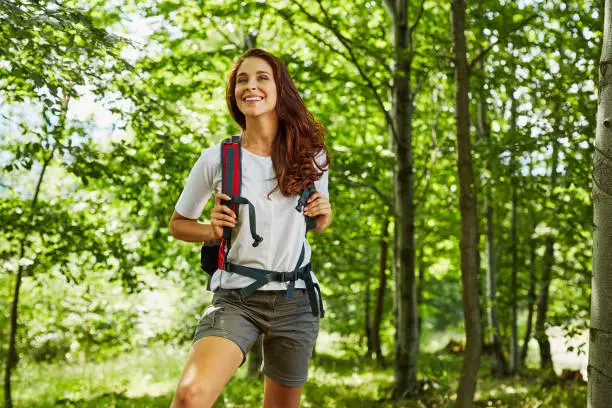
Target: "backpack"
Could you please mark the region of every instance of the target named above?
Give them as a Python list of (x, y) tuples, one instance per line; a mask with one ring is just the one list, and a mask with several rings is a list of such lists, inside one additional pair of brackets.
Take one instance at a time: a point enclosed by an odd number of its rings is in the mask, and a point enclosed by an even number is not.
[[(229, 262), (227, 255), (232, 245), (232, 227), (224, 227), (222, 238), (213, 245), (202, 245), (200, 261), (202, 270), (211, 276), (215, 271), (219, 269), (249, 277), (255, 280), (252, 284), (245, 288), (240, 289), (244, 297), (248, 296), (269, 282), (288, 282), (287, 298), (292, 299), (295, 283), (299, 278), (304, 280), (312, 311), (315, 316), (324, 317), (324, 312), (319, 285), (312, 280), (311, 272), (312, 268), (311, 262), (304, 266), (300, 267), (304, 259), (305, 249), (303, 244), (298, 261), (293, 271), (287, 272), (272, 271), (249, 267)], [(222, 200), (221, 204), (229, 206), (235, 214), (239, 213), (239, 205), (249, 205), (249, 225), (254, 247), (258, 246), (264, 239), (256, 233), (256, 216), (254, 207), (248, 199), (241, 196), (242, 174), (241, 163), (242, 159), (241, 142), (240, 136), (233, 136), (221, 142), (222, 193), (229, 196), (232, 200)], [(303, 188), (295, 208), (297, 212), (302, 212), (309, 196), (316, 191), (314, 184)], [(317, 225), (315, 219), (305, 215), (306, 233)]]

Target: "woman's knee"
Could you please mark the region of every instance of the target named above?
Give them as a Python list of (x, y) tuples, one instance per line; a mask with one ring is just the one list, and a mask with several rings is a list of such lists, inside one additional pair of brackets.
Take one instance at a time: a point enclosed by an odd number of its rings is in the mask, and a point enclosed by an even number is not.
[(206, 381), (196, 382), (190, 381), (192, 382), (183, 382), (179, 384), (177, 391), (177, 398), (181, 408), (204, 408), (211, 407), (214, 402), (214, 391), (206, 386)]

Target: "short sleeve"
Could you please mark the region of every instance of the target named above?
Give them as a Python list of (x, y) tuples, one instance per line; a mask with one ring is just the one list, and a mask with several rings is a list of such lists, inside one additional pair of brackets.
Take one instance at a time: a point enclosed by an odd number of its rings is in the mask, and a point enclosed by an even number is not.
[(214, 191), (214, 183), (217, 173), (220, 172), (220, 154), (219, 145), (204, 149), (192, 168), (187, 179), (185, 186), (175, 206), (175, 211), (186, 218), (197, 219), (200, 217), (205, 206)]
[[(324, 172), (320, 179), (314, 183), (316, 190), (329, 199), (328, 181), (329, 177), (329, 166), (323, 167)], [(325, 161), (325, 153), (322, 149), (315, 158), (317, 164), (322, 165)]]

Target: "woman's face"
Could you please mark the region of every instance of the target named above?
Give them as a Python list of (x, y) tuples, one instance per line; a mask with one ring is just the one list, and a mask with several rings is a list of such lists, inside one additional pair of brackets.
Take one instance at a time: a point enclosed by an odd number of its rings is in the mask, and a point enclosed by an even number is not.
[(256, 117), (270, 113), (275, 113), (275, 107), (277, 99), (277, 91), (272, 68), (264, 59), (256, 57), (249, 57), (244, 60), (237, 71), (235, 91), (234, 95), (238, 106), (240, 110), (245, 116)]

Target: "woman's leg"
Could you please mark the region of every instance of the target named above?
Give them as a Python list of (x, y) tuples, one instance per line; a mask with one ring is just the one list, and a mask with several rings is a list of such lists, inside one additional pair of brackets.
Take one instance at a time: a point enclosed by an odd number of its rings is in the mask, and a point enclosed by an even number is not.
[(319, 321), (318, 317), (313, 316), (308, 297), (304, 289), (296, 289), (292, 300), (287, 300), (285, 294), (279, 295), (274, 302), (274, 317), (271, 322), (270, 328), (266, 331), (263, 342), (264, 355), (263, 372), (265, 376), (264, 408), (295, 408), (299, 407), (301, 391), (308, 377), (308, 368), (313, 348), (319, 331)]
[(243, 361), (243, 354), (239, 346), (232, 341), (221, 337), (210, 336), (202, 338), (194, 343), (188, 356), (176, 393), (172, 402), (171, 408), (205, 408), (212, 407), (219, 394)]
[(293, 387), (289, 387), (278, 383), (266, 376), (265, 379), (263, 408), (298, 408), (300, 403), (300, 397), (303, 386)]

